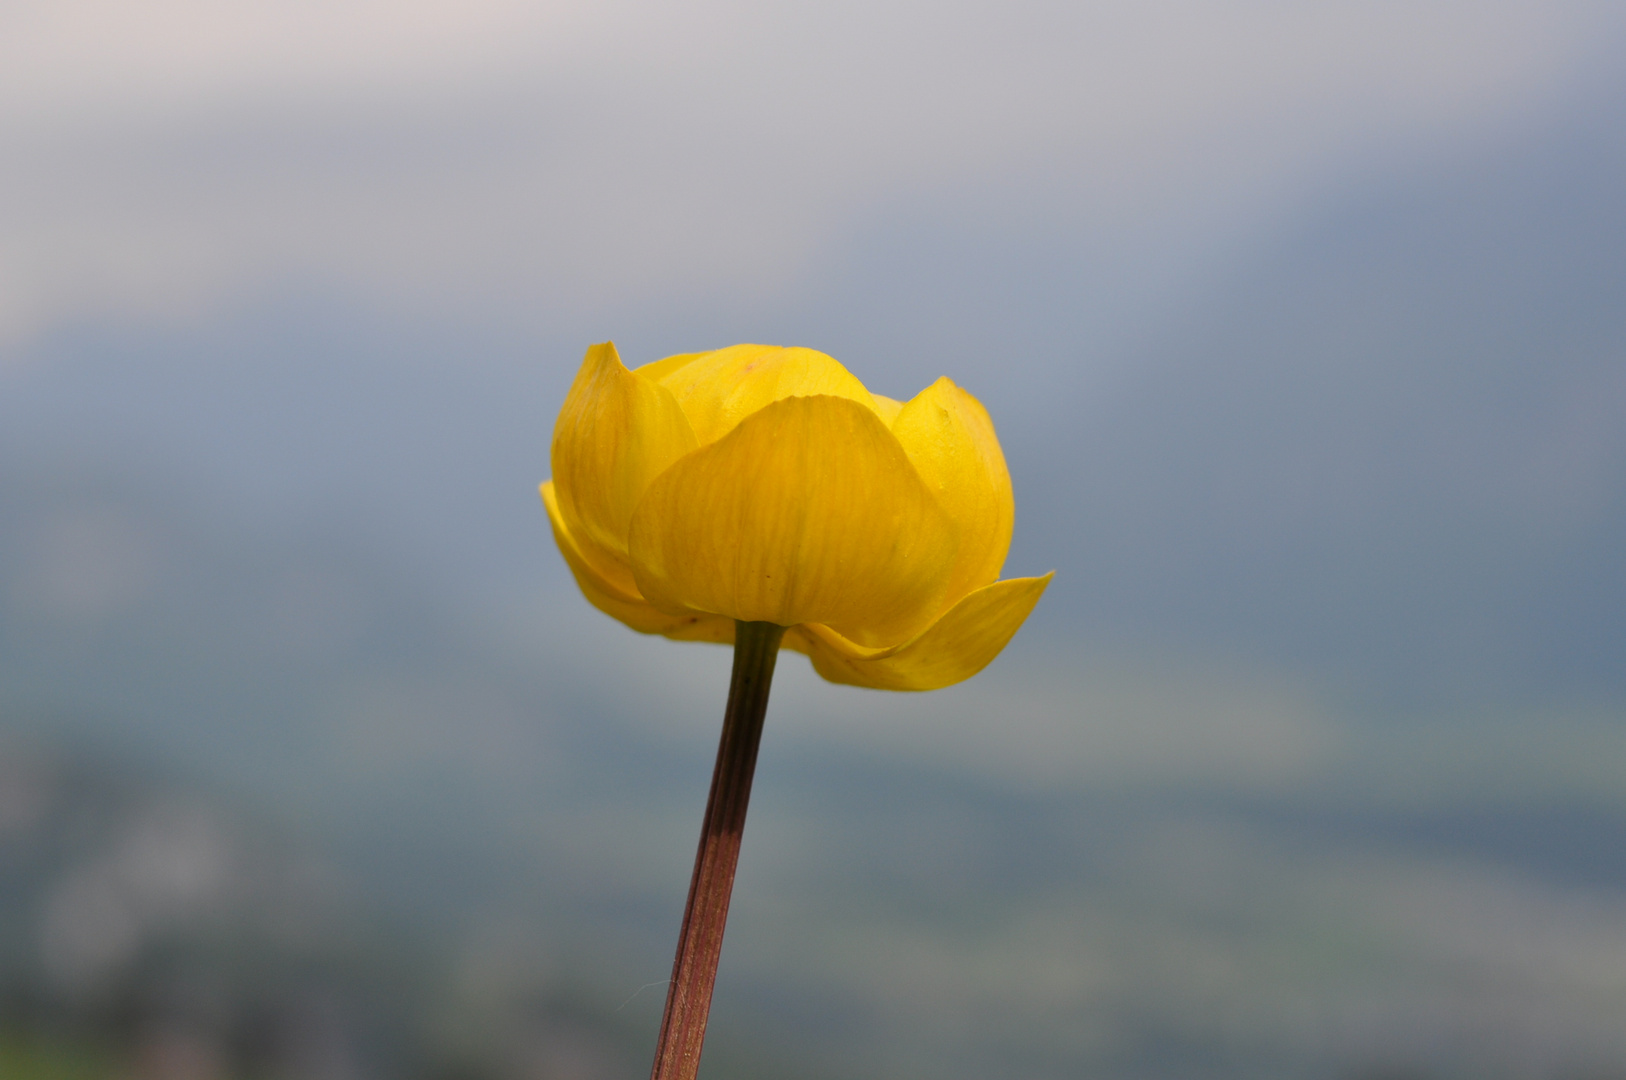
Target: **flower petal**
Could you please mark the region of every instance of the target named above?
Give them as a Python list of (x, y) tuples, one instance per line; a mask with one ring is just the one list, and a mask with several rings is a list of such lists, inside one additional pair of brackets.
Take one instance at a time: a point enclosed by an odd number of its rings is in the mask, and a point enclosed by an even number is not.
[(636, 374), (657, 382), (699, 357), (711, 355), (708, 351), (668, 356), (659, 360), (650, 362), (633, 369)]
[(891, 427), (918, 472), (959, 528), (960, 545), (956, 565), (951, 576), (944, 604), (953, 604), (968, 593), (997, 579), (1009, 550), (1014, 520), (1014, 504), (1009, 473), (990, 418), (980, 402), (946, 378), (941, 378), (902, 407)]
[(697, 445), (692, 429), (672, 393), (659, 384), (625, 369), (612, 342), (590, 346), (555, 425), (551, 455), (560, 514), (583, 559), (623, 593), (636, 591), (625, 560), (628, 526), (634, 509), (653, 478)]
[(642, 633), (659, 634), (683, 640), (700, 640), (732, 643), (734, 631), (733, 621), (714, 616), (696, 615), (668, 615), (657, 610), (636, 594), (629, 595), (597, 573), (581, 554), (561, 515), (553, 482), (541, 484), (541, 495), (549, 516), (555, 540), (583, 594), (594, 607)]
[(629, 552), (638, 589), (654, 606), (670, 613), (703, 612), (788, 626), (806, 622), (827, 623), (852, 640), (871, 647), (905, 640), (924, 628), (939, 611), (958, 543), (953, 523), (921, 481), (900, 445), (871, 409), (848, 399), (821, 395), (780, 400), (746, 418), (724, 438), (685, 457), (655, 479), (632, 518)]
[(925, 691), (953, 685), (978, 673), (999, 654), (1026, 619), (1052, 578), (1053, 573), (1039, 577), (1008, 579), (989, 584), (968, 594), (913, 640), (886, 650), (863, 649), (824, 626), (798, 627), (802, 645), (819, 675), (831, 682), (888, 690)]
[(638, 369), (670, 390), (681, 406), (702, 446), (720, 439), (744, 419), (771, 403), (792, 396), (830, 395), (854, 400), (874, 411), (876, 403), (862, 383), (833, 358), (813, 350), (743, 344), (708, 353), (673, 356)]
[(876, 405), (878, 415), (886, 425), (890, 428), (903, 408), (903, 403), (880, 394), (876, 394), (872, 391), (871, 396)]

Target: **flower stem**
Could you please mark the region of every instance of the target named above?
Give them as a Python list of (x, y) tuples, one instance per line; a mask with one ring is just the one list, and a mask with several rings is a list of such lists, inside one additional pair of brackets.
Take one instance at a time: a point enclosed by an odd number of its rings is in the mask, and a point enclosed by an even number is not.
[(732, 674), (722, 733), (650, 1080), (693, 1080), (697, 1075), (769, 692), (784, 627), (770, 623), (737, 621)]

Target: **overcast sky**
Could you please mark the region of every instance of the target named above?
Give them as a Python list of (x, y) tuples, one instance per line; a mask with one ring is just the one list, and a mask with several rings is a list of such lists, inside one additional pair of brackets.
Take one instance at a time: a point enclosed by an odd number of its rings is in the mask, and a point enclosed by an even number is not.
[(1626, 8), (1607, 0), (1344, 2), (929, 3), (894, 0), (797, 5), (736, 2), (280, 2), (17, 0), (0, 14), (0, 342), (19, 343), (53, 326), (90, 318), (192, 320), (286, 287), (315, 285), (384, 309), (527, 324), (571, 314), (728, 302), (772, 303), (804, 286), (859, 233), (897, 210), (1079, 236), (1099, 260), (1151, 281), (1323, 191), (1353, 182), (1390, 158), (1460, 147), (1526, 121), (1622, 59)]

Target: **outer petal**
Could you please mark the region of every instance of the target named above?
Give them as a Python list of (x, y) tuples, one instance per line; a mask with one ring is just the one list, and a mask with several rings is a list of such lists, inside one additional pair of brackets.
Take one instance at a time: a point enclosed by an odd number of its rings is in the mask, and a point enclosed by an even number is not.
[(902, 407), (891, 427), (920, 475), (959, 528), (960, 548), (944, 602), (951, 605), (972, 590), (997, 580), (1010, 546), (1014, 519), (1014, 504), (1009, 473), (989, 416), (979, 401), (946, 378), (941, 378)]
[(844, 398), (813, 396), (779, 400), (747, 418), (724, 438), (680, 460), (653, 482), (632, 519), (629, 552), (639, 590), (655, 607), (674, 614), (695, 611), (789, 626), (805, 622), (825, 623), (867, 647), (904, 641), (925, 627), (939, 611), (958, 543), (954, 525), (922, 482), (897, 441), (872, 410)]
[(998, 655), (1028, 616), (1054, 574), (1040, 577), (1009, 579), (990, 584), (968, 594), (913, 640), (886, 650), (863, 649), (823, 626), (799, 626), (801, 650), (807, 652), (816, 671), (828, 681), (879, 689), (921, 691), (946, 687), (976, 675)]
[(653, 478), (697, 445), (693, 432), (671, 391), (625, 369), (612, 342), (590, 346), (555, 425), (551, 456), (560, 514), (584, 561), (625, 594), (636, 591), (626, 564), (626, 540), (632, 512)]
[(827, 395), (851, 399), (874, 411), (877, 404), (861, 382), (831, 357), (813, 350), (755, 345), (739, 345), (709, 353), (674, 356), (640, 368), (639, 372), (669, 388), (681, 406), (702, 446), (720, 439), (745, 418), (773, 402), (792, 396)]
[(541, 495), (549, 516), (555, 540), (583, 594), (594, 607), (642, 633), (659, 634), (683, 640), (704, 640), (732, 643), (734, 628), (732, 620), (702, 615), (668, 615), (657, 610), (635, 593), (630, 595), (597, 573), (584, 557), (572, 537), (561, 515), (553, 482), (541, 484)]

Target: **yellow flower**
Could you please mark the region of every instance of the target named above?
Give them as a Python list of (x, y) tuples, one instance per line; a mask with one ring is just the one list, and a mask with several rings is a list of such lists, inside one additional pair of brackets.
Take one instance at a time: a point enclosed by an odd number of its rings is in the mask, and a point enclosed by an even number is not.
[(975, 399), (944, 377), (905, 404), (871, 393), (833, 358), (808, 349), (742, 345), (707, 353), (677, 355), (629, 371), (609, 342), (589, 348), (556, 423), (551, 451), (553, 478), (541, 488), (557, 542), (588, 601), (636, 630), (682, 640), (733, 642), (735, 619), (788, 626), (784, 646), (807, 654), (820, 675), (833, 682), (896, 690), (933, 690), (971, 677), (997, 656), (1034, 607), (1052, 576), (997, 580), (1010, 543), (1014, 511), (1009, 475), (988, 414)]

